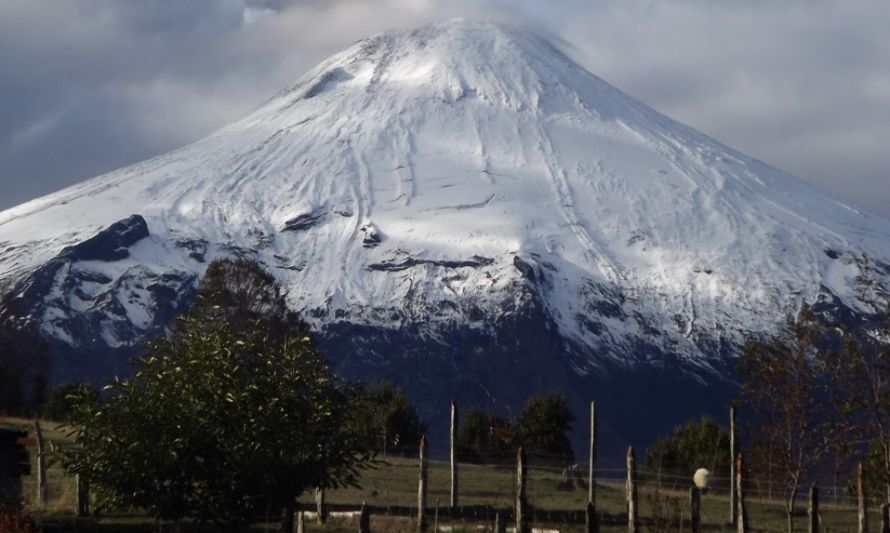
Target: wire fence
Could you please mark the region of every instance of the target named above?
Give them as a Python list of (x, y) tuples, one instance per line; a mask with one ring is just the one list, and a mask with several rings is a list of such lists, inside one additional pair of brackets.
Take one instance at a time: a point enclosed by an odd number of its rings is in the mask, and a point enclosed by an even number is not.
[[(448, 512), (451, 495), (450, 465), (448, 461), (428, 461), (428, 515), (440, 515), (443, 526), (452, 518), (463, 521), (488, 523), (495, 512), (501, 511), (504, 518), (511, 518), (516, 499), (517, 470), (515, 463), (485, 464), (458, 463), (459, 504), (464, 510), (456, 514)], [(390, 456), (381, 466), (364, 472), (359, 486), (326, 491), (326, 502), (335, 510), (357, 510), (363, 502), (374, 507), (377, 513), (411, 517), (416, 515), (419, 466), (417, 459)], [(527, 469), (526, 486), (528, 507), (533, 520), (569, 531), (583, 523), (588, 496), (587, 465), (560, 467), (530, 465)], [(644, 468), (636, 471), (635, 481), (638, 493), (640, 515), (650, 530), (658, 530), (654, 524), (674, 524), (672, 531), (685, 531), (690, 519), (689, 491), (693, 477), (654, 471)], [(56, 465), (47, 469), (48, 498), (44, 504), (37, 500), (36, 469), (22, 479), (22, 493), (30, 508), (45, 512), (74, 512), (76, 504), (75, 479)], [(626, 521), (626, 469), (601, 468), (596, 470), (596, 508), (604, 524)], [(751, 521), (758, 530), (780, 530), (784, 522), (784, 506), (781, 496), (783, 487), (777, 486), (770, 490), (753, 482), (747, 484), (746, 496), (751, 512)], [(846, 487), (821, 486), (823, 531), (855, 531), (857, 522), (857, 499), (846, 492)], [(711, 528), (724, 528), (730, 519), (729, 477), (711, 476), (711, 487), (704, 492), (701, 502), (701, 522)], [(880, 524), (880, 498), (872, 496), (869, 500), (870, 518), (873, 524)], [(802, 498), (797, 502), (800, 527), (805, 525), (805, 503)], [(315, 502), (310, 493), (299, 499), (306, 509), (314, 508)]]
[[(511, 461), (499, 461), (493, 464), (458, 463), (458, 509), (451, 509), (451, 470), (449, 461), (428, 460), (427, 512), (443, 525), (450, 521), (489, 524), (497, 512), (505, 519), (510, 519), (517, 500), (517, 464)], [(556, 466), (557, 457), (543, 456), (536, 464), (534, 456), (528, 460), (525, 484), (529, 514), (535, 522), (571, 531), (583, 524), (589, 489), (588, 464)], [(326, 491), (326, 502), (335, 510), (356, 511), (363, 502), (374, 508), (376, 513), (410, 518), (417, 515), (419, 464), (418, 458), (389, 455), (378, 467), (364, 471), (358, 486)], [(658, 524), (672, 524), (670, 531), (686, 531), (691, 517), (689, 490), (692, 485), (692, 476), (664, 470), (655, 470), (644, 465), (635, 470), (639, 514), (649, 530), (660, 531)], [(22, 493), (30, 508), (39, 511), (73, 513), (76, 505), (76, 480), (55, 463), (46, 469), (47, 497), (45, 502), (38, 501), (36, 446), (31, 438), (27, 443), (32, 465), (31, 474), (22, 477)], [(749, 477), (745, 489), (751, 522), (757, 530), (783, 530), (785, 517), (783, 495), (786, 488), (779, 482)], [(626, 468), (603, 467), (596, 469), (596, 510), (604, 524), (619, 524), (627, 520)], [(846, 485), (820, 486), (822, 531), (857, 531), (858, 499)], [(713, 530), (726, 528), (731, 516), (729, 497), (731, 486), (729, 475), (711, 474), (709, 488), (701, 494), (701, 522)], [(882, 522), (878, 511), (883, 500), (879, 494), (868, 497), (869, 521), (876, 526)], [(806, 490), (803, 486), (796, 502), (798, 521), (802, 531), (806, 521)], [(314, 508), (314, 495), (306, 494), (299, 500), (305, 510)]]
[[(584, 524), (584, 513), (588, 499), (587, 465), (575, 465), (564, 467), (528, 465), (526, 477), (526, 492), (529, 514), (537, 524), (572, 531)], [(382, 468), (365, 472), (359, 487), (327, 491), (326, 500), (340, 509), (357, 508), (363, 501), (383, 513), (396, 508), (395, 514), (403, 513), (417, 503), (419, 465), (415, 458), (389, 458)], [(639, 513), (649, 531), (688, 531), (691, 516), (690, 495), (693, 477), (654, 471), (643, 468), (635, 472)], [(483, 523), (499, 510), (509, 519), (516, 502), (517, 466), (509, 463), (487, 464), (458, 463), (458, 505), (468, 509), (490, 508), (490, 512), (476, 511), (478, 521)], [(626, 524), (627, 503), (625, 487), (627, 471), (619, 468), (601, 468), (596, 470), (596, 509), (603, 524)], [(843, 487), (823, 487), (820, 516), (824, 531), (857, 531), (857, 499), (846, 495)], [(751, 522), (756, 530), (781, 531), (785, 526), (785, 510), (780, 491), (771, 498), (765, 488), (747, 482), (746, 500)], [(451, 494), (450, 462), (429, 460), (427, 478), (428, 513), (437, 515), (443, 524), (456, 515), (464, 521), (468, 514), (455, 514), (449, 509)], [(703, 492), (701, 500), (701, 521), (711, 530), (726, 530), (731, 519), (729, 477), (713, 476), (710, 488)], [(880, 498), (870, 498), (869, 515), (873, 524), (880, 524)], [(806, 503), (798, 499), (796, 513), (800, 531), (806, 526)], [(309, 497), (302, 499), (306, 509), (313, 509), (314, 501)], [(659, 529), (658, 524), (671, 524), (671, 529)]]

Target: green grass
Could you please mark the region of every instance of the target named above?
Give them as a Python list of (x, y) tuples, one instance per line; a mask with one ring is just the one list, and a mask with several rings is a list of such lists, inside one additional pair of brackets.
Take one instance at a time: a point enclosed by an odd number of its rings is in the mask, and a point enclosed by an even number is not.
[[(31, 447), (32, 475), (23, 477), (24, 497), (31, 511), (46, 531), (120, 531), (129, 532), (158, 531), (156, 523), (147, 517), (136, 514), (77, 520), (73, 518), (74, 498), (74, 480), (57, 464), (50, 466), (47, 473), (51, 500), (45, 505), (36, 505), (36, 448)], [(373, 506), (416, 506), (418, 467), (416, 459), (390, 457), (379, 468), (365, 471), (360, 482), (361, 486), (327, 491), (326, 501), (358, 506), (362, 501)], [(462, 464), (460, 468), (460, 504), (465, 505), (488, 505), (500, 508), (512, 507), (515, 487), (514, 468)], [(558, 490), (561, 474), (558, 469), (529, 468), (527, 495), (532, 507), (553, 510), (584, 510), (587, 499), (587, 490)], [(684, 528), (662, 529), (671, 532), (689, 531), (689, 488), (662, 487), (656, 491), (655, 483), (639, 483), (639, 504), (641, 517), (663, 516), (683, 520)], [(748, 498), (749, 522), (755, 531), (785, 531), (785, 514), (781, 501)], [(726, 494), (712, 493), (702, 496), (702, 519), (707, 531), (734, 531), (727, 525), (729, 506)], [(854, 506), (823, 503), (821, 512), (824, 533), (856, 531), (856, 510)], [(432, 514), (436, 505), (447, 506), (450, 497), (448, 464), (431, 461), (428, 476), (428, 505)], [(624, 482), (616, 479), (600, 481), (597, 487), (597, 510), (618, 515), (625, 511)], [(411, 519), (374, 516), (372, 531), (412, 531)], [(351, 518), (334, 518), (323, 528), (307, 520), (307, 531), (355, 531), (355, 520)], [(65, 442), (66, 436), (54, 422), (42, 422), (44, 437), (47, 441)], [(23, 427), (33, 436), (33, 420), (0, 418), (0, 424)], [(800, 502), (795, 531), (805, 531), (807, 523), (805, 502)], [(581, 527), (562, 524), (535, 524), (536, 527), (551, 526), (563, 531), (582, 531)], [(875, 505), (871, 508), (870, 523), (875, 531), (881, 522)], [(626, 526), (603, 526), (601, 532), (626, 531)], [(470, 532), (475, 524), (450, 524)], [(300, 501), (309, 504), (314, 500), (308, 493)], [(182, 531), (201, 531), (188, 525)], [(659, 531), (651, 527), (644, 527), (643, 531)], [(266, 526), (259, 524), (254, 530), (263, 530)]]

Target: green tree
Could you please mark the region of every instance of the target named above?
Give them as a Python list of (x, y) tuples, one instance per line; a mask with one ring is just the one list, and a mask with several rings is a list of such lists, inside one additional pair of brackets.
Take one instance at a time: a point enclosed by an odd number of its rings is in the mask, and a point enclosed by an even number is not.
[(406, 455), (416, 455), (420, 440), (427, 430), (427, 426), (420, 418), (415, 408), (403, 390), (388, 381), (382, 381), (365, 389), (363, 397), (364, 401), (360, 409), (366, 413), (364, 418), (369, 426), (368, 433), (375, 436), (371, 445), (385, 454), (390, 453)]
[[(868, 497), (877, 496), (886, 498), (887, 482), (884, 450), (879, 440), (873, 440), (864, 452), (862, 461), (864, 473), (864, 478), (865, 490)], [(851, 486), (851, 492), (855, 493), (855, 477), (852, 477), (850, 482)]]
[(474, 406), (468, 409), (460, 418), (457, 439), (458, 454), (461, 461), (485, 464), (499, 464), (512, 462), (515, 453), (514, 442), (514, 428), (512, 423), (506, 419), (492, 414), (483, 408)]
[(237, 331), (253, 329), (258, 321), (262, 322), (264, 333), (271, 339), (280, 340), (288, 336), (309, 336), (308, 328), (299, 315), (288, 308), (285, 293), (274, 277), (255, 261), (242, 258), (236, 259), (216, 259), (209, 264), (196, 293), (196, 298), (190, 310), (191, 315), (207, 320), (225, 323), (233, 330)]
[(574, 418), (563, 395), (559, 393), (547, 393), (534, 396), (527, 401), (520, 416), (516, 422), (516, 437), (530, 459), (540, 463), (556, 465), (564, 465), (572, 463), (574, 459), (574, 454), (568, 437)]
[(45, 419), (62, 422), (70, 420), (76, 408), (75, 402), (87, 400), (91, 401), (97, 405), (99, 401), (99, 392), (96, 388), (84, 383), (66, 383), (50, 389), (40, 411), (41, 416)]
[[(360, 391), (356, 386), (336, 378), (303, 328), (295, 335), (283, 331), (289, 313), (275, 314), (274, 308), (218, 307), (209, 300), (226, 294), (203, 284), (198, 293), (206, 296), (177, 326), (171, 336), (150, 343), (147, 354), (138, 361), (138, 369), (131, 378), (109, 384), (98, 407), (82, 392), (70, 427), (75, 445), (60, 453), (67, 470), (84, 475), (103, 496), (105, 505), (145, 509), (160, 520), (189, 520), (218, 524), (230, 529), (250, 522), (256, 517), (281, 513), (286, 525), (292, 519), (295, 498), (311, 487), (334, 487), (356, 483), (360, 470), (374, 462), (356, 409), (351, 408)], [(251, 294), (282, 294), (276, 285)], [(252, 281), (243, 286), (257, 289)], [(248, 305), (264, 299), (243, 301)]]
[(658, 439), (646, 449), (645, 463), (650, 470), (691, 477), (698, 468), (707, 468), (714, 472), (728, 470), (730, 462), (729, 435), (727, 431), (720, 427), (710, 416), (690, 420), (674, 429), (672, 434)]

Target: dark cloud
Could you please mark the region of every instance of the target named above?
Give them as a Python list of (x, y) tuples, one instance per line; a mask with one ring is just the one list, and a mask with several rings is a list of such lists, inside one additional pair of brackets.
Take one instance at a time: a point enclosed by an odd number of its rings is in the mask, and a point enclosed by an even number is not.
[(495, 18), (532, 24), (593, 72), (658, 109), (749, 154), (804, 177), (847, 200), (890, 217), (890, 153), (885, 146), (890, 133), (890, 34), (883, 25), (890, 19), (890, 3), (861, 0), (729, 0), (721, 2), (698, 0), (596, 0), (209, 0), (133, 2), (114, 0), (0, 0), (0, 209), (192, 141), (239, 117), (328, 55), (371, 33), (460, 16)]

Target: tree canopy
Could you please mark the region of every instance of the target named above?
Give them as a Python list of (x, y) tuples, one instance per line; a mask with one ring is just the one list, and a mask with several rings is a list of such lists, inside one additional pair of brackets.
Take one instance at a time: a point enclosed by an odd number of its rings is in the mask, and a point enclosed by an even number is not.
[(371, 446), (385, 454), (416, 455), (420, 440), (427, 430), (426, 424), (422, 421), (415, 408), (403, 390), (388, 381), (382, 381), (374, 385), (368, 387), (363, 391), (361, 404), (357, 407), (365, 413), (363, 419), (368, 426), (367, 433), (373, 436)]
[(77, 408), (76, 403), (90, 401), (98, 405), (99, 399), (99, 391), (95, 388), (85, 383), (64, 383), (50, 389), (46, 396), (46, 399), (40, 409), (40, 415), (45, 419), (56, 421), (69, 421)]
[(657, 440), (646, 449), (645, 464), (649, 470), (689, 477), (699, 468), (706, 468), (714, 472), (728, 470), (730, 463), (729, 433), (708, 416), (690, 420), (674, 429), (672, 433)]
[(543, 393), (531, 397), (526, 403), (520, 415), (512, 420), (494, 414), (480, 407), (473, 407), (467, 410), (461, 418), (458, 434), (459, 453), (462, 460), (485, 463), (505, 463), (512, 462), (517, 447), (523, 447), (527, 456), (538, 464), (565, 465), (574, 461), (574, 455), (568, 435), (571, 431), (574, 418), (563, 395), (559, 393)]
[(520, 416), (516, 422), (516, 437), (528, 456), (533, 460), (540, 463), (563, 465), (573, 462), (574, 458), (574, 453), (568, 436), (571, 432), (574, 418), (564, 396), (559, 393), (545, 393), (531, 397), (526, 403)]
[(488, 464), (507, 464), (514, 460), (515, 454), (515, 440), (513, 423), (508, 420), (495, 415), (478, 406), (467, 409), (460, 418), (457, 438), (458, 454), (461, 461)]
[(286, 336), (308, 335), (308, 329), (297, 313), (289, 309), (286, 302), (285, 293), (275, 278), (255, 261), (243, 258), (235, 259), (218, 259), (211, 262), (208, 266), (196, 292), (195, 300), (189, 312), (190, 316), (227, 324), (230, 329), (237, 331), (254, 329), (257, 322), (261, 322), (265, 335), (278, 340)]

